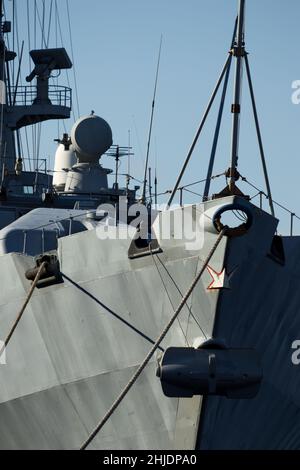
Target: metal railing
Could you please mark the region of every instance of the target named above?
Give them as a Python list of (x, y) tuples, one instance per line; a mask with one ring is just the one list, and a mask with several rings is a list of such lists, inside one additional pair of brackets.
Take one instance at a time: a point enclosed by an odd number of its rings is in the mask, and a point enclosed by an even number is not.
[[(27, 235), (31, 233), (32, 232), (40, 232), (41, 236), (41, 250), (40, 254), (44, 254), (45, 252), (45, 230), (43, 227), (41, 231), (37, 231), (33, 229), (23, 230), (23, 249), (22, 253), (27, 255)], [(56, 241), (56, 247), (51, 249), (57, 249), (58, 245), (58, 240), (60, 237), (60, 231), (59, 227), (54, 229)], [(72, 233), (71, 222), (70, 220), (70, 224), (69, 235), (73, 234)]]
[[(272, 203), (285, 214), (289, 214), (289, 227), (285, 231), (289, 233), (290, 236), (295, 236), (295, 225), (297, 221), (299, 226), (300, 218), (300, 214), (298, 214), (292, 210), (291, 210), (282, 204), (272, 199)], [(253, 195), (249, 196), (251, 201), (259, 197), (259, 208), (264, 211), (264, 207), (263, 201), (269, 201), (269, 195), (264, 191), (259, 188), (247, 179), (247, 178), (240, 175), (241, 181), (245, 183), (257, 192)], [(204, 195), (198, 192), (193, 191), (188, 188), (203, 183), (207, 180), (203, 179), (177, 188), (176, 192), (180, 193), (179, 194), (179, 204), (182, 208), (184, 205), (184, 191), (200, 198), (204, 198)], [(173, 193), (172, 192), (171, 188), (157, 194), (157, 197), (165, 196), (165, 195)], [(222, 176), (226, 176), (226, 173), (222, 173), (217, 175), (212, 176), (211, 179), (214, 179)], [(275, 215), (282, 223), (282, 219)], [(206, 200), (209, 200), (210, 198), (205, 197)]]
[[(19, 86), (17, 87), (12, 87), (11, 90), (12, 104), (22, 106), (31, 106), (37, 97), (37, 86)], [(72, 89), (68, 87), (62, 86), (50, 85), (48, 95), (49, 99), (53, 105), (57, 105), (72, 108)]]

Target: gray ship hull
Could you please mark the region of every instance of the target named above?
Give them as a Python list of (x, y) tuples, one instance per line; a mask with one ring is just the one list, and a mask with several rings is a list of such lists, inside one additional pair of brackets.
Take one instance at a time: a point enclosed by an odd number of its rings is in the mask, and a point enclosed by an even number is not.
[[(162, 252), (154, 258), (150, 255), (131, 260), (127, 257), (131, 240), (99, 240), (92, 230), (59, 239), (58, 253), (63, 283), (37, 289), (6, 351), (7, 364), (0, 366), (1, 385), (0, 396), (0, 448), (5, 449), (77, 449), (111, 405), (151, 347), (197, 273), (218, 235), (209, 225), (204, 230), (204, 245), (197, 251), (188, 249), (187, 240), (158, 239)], [(224, 339), (229, 346), (256, 348), (262, 354), (263, 370), (263, 383), (257, 397), (252, 400), (229, 400), (225, 398), (207, 398), (173, 399), (164, 397), (159, 379), (155, 375), (157, 356), (152, 360), (119, 407), (89, 447), (96, 449), (111, 449), (278, 448), (298, 448), (297, 397), (298, 374), (290, 360), (290, 345), (297, 332), (297, 265), (297, 255), (300, 251), (299, 239), (287, 240), (285, 267), (269, 256), (278, 220), (249, 204), (255, 217), (251, 229), (243, 236), (223, 239), (209, 265), (217, 272), (232, 272), (229, 289), (208, 289), (212, 280), (209, 271), (205, 272), (190, 298), (189, 309), (185, 308), (160, 347), (192, 345), (212, 336)], [(23, 273), (33, 265), (33, 258), (16, 253), (0, 256), (0, 268), (2, 273), (0, 325), (3, 339), (11, 326), (30, 286)], [(239, 198), (230, 197), (205, 203), (204, 211), (234, 201)], [(157, 222), (159, 227), (167, 213), (161, 213)], [(274, 425), (278, 431), (278, 438), (273, 439)], [(193, 213), (204, 212), (199, 204)]]
[(269, 450), (276, 449), (287, 450), (300, 448), (300, 422), (299, 405), (300, 369), (292, 360), (292, 343), (299, 338), (300, 324), (299, 312), (300, 298), (299, 289), (300, 237), (283, 237), (285, 260), (284, 266), (267, 256), (264, 250), (259, 250), (257, 245), (242, 246), (241, 240), (230, 241), (226, 258), (228, 267), (239, 264), (240, 275), (232, 279), (232, 290), (222, 292), (218, 305), (213, 335), (224, 338), (231, 347), (238, 347), (242, 344), (258, 351), (262, 361), (263, 379), (258, 396), (251, 400), (229, 400), (219, 397), (206, 397), (202, 412), (198, 444), (199, 449), (262, 449)]

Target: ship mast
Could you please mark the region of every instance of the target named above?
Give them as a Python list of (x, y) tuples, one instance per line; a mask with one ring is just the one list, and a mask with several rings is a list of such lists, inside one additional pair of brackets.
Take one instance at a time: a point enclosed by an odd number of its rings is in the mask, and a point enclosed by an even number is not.
[[(0, 0), (0, 80), (5, 83), (4, 69), (5, 53), (5, 43), (4, 38), (2, 21), (3, 15), (3, 0)], [(0, 104), (2, 105), (5, 104), (1, 101), (3, 101), (3, 88), (1, 88), (0, 100)]]
[[(0, 18), (2, 21), (3, 13), (3, 0), (0, 0)], [(2, 34), (1, 35), (2, 37)]]
[(4, 105), (5, 103), (5, 92), (4, 94), (5, 86), (5, 71), (4, 73), (5, 67), (4, 68), (5, 62), (5, 55), (6, 47), (4, 37), (4, 27), (2, 19), (4, 15), (3, 14), (3, 0), (0, 0), (0, 79), (2, 83), (1, 84), (2, 86), (0, 92), (0, 105)]
[(239, 138), (240, 116), (242, 83), (243, 59), (245, 54), (244, 43), (245, 8), (245, 0), (239, 0), (239, 6), (238, 23), (236, 44), (233, 49), (233, 54), (236, 58), (234, 93), (234, 102), (232, 105), (232, 112), (233, 116), (232, 123), (232, 134), (231, 157), (230, 176), (229, 188), (231, 193), (233, 193), (235, 186), (237, 162), (238, 162)]
[(226, 177), (229, 181), (224, 189), (220, 192), (212, 196), (212, 198), (226, 197), (231, 195), (235, 195), (248, 198), (239, 189), (236, 185), (236, 181), (241, 177), (237, 170), (238, 162), (240, 118), (243, 64), (245, 63), (246, 78), (248, 83), (260, 154), (266, 186), (268, 200), (271, 214), (275, 215), (270, 185), (261, 134), (252, 82), (249, 62), (245, 48), (244, 34), (245, 24), (245, 0), (239, 0), (238, 10), (239, 10), (235, 26), (233, 38), (229, 54), (214, 89), (204, 114), (201, 120), (195, 136), (170, 195), (167, 205), (168, 210), (178, 190), (180, 190), (180, 184), (187, 167), (203, 129), (206, 121), (216, 97), (221, 84), (224, 80), (223, 88), (214, 137), (207, 175), (203, 201), (208, 200), (210, 184), (213, 177), (212, 175), (216, 151), (219, 137), (219, 133), (228, 83), (231, 63), (233, 56), (236, 60), (234, 90), (233, 102), (231, 111), (233, 115), (232, 122), (231, 155), (231, 160), (229, 169), (225, 173)]
[[(4, 111), (6, 103), (6, 85), (5, 62), (10, 59), (6, 57), (6, 46), (4, 38), (4, 32), (10, 32), (10, 23), (3, 23), (3, 0), (0, 0), (0, 103), (1, 111), (0, 134), (0, 157), (1, 171), (3, 174), (5, 160), (5, 156), (7, 149), (5, 134), (3, 125), (3, 121)], [(1, 185), (2, 187), (2, 180)], [(15, 154), (14, 157), (15, 160)]]

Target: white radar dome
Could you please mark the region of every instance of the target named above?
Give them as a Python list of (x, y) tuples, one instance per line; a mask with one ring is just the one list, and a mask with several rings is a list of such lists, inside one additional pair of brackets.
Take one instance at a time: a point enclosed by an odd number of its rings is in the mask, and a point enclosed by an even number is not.
[(70, 145), (69, 149), (66, 149), (64, 144), (60, 143), (57, 148), (55, 156), (55, 160), (53, 180), (53, 184), (57, 190), (63, 190), (67, 179), (67, 170), (71, 169), (72, 166), (76, 164), (77, 160), (72, 145)]
[(108, 150), (112, 144), (112, 131), (108, 123), (103, 119), (98, 116), (91, 114), (92, 115), (82, 117), (75, 122), (71, 131), (71, 140), (78, 159), (79, 163), (95, 163), (99, 161), (100, 156)]

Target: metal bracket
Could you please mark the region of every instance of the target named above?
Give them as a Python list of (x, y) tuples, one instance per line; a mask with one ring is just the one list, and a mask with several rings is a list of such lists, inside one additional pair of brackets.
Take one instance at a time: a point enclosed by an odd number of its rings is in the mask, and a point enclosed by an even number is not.
[(232, 104), (231, 109), (231, 113), (234, 114), (240, 114), (241, 110), (241, 108), (240, 104)]
[(247, 54), (245, 50), (245, 48), (243, 45), (242, 47), (234, 46), (231, 50), (231, 54), (235, 57), (243, 57)]

